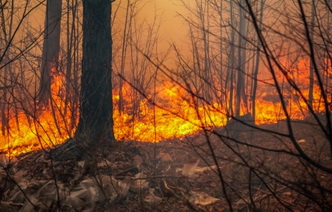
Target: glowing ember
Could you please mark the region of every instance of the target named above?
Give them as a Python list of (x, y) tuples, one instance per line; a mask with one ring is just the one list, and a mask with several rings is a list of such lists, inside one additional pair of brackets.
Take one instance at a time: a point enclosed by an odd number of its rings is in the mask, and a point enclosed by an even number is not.
[[(116, 140), (130, 140), (152, 142), (156, 142), (175, 137), (180, 138), (186, 135), (194, 133), (202, 129), (202, 126), (209, 128), (224, 126), (227, 120), (223, 106), (217, 103), (209, 105), (201, 103), (197, 105), (191, 95), (178, 85), (170, 82), (165, 83), (145, 93), (150, 94), (147, 99), (142, 97), (135, 107), (131, 104), (126, 104), (124, 111), (121, 112), (116, 108), (119, 97), (114, 91), (114, 126)], [(35, 112), (20, 111), (16, 117), (14, 111), (8, 122), (9, 129), (9, 133), (0, 136), (0, 152), (4, 152), (10, 156), (15, 156), (26, 152), (50, 147), (54, 145), (60, 144), (73, 135), (77, 121), (77, 113), (74, 117), (70, 109), (70, 103), (65, 101), (64, 77), (53, 73), (52, 86), (52, 101), (46, 108), (40, 109), (35, 109)], [(269, 123), (273, 123), (285, 118), (281, 108), (280, 101), (273, 87), (262, 83), (259, 88), (256, 101), (256, 124)], [(287, 102), (287, 107), (293, 119), (303, 119), (308, 113), (305, 102), (291, 89), (285, 91), (285, 95)], [(291, 77), (297, 82), (301, 82), (300, 88), (305, 96), (308, 96), (308, 65), (305, 61), (301, 61), (298, 66), (296, 72), (298, 74)], [(314, 87), (314, 101), (313, 106), (316, 112), (320, 112), (324, 110), (318, 87)], [(124, 98), (126, 102), (132, 102), (133, 94), (133, 89), (126, 84), (124, 91)]]

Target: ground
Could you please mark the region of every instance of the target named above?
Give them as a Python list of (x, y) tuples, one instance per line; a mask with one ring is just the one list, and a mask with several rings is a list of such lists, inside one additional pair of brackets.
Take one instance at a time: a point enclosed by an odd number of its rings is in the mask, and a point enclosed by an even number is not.
[[(47, 153), (43, 151), (29, 153), (18, 157), (10, 161), (2, 155), (1, 161), (0, 180), (0, 211), (57, 211), (60, 207), (61, 211), (229, 211), (230, 204), (235, 211), (285, 211), (289, 210), (302, 211), (318, 211), (332, 208), (331, 202), (332, 174), (320, 171), (295, 155), (290, 154), (294, 149), (290, 141), (282, 136), (266, 132), (238, 131), (239, 142), (218, 136), (218, 134), (227, 135), (223, 128), (216, 129), (214, 133), (202, 131), (196, 134), (180, 139), (175, 139), (157, 143), (146, 143), (131, 141), (125, 141), (117, 142), (112, 148), (106, 149), (102, 148), (88, 154), (79, 161), (53, 161), (47, 158)], [(326, 147), (318, 128), (307, 121), (294, 122), (293, 126), (300, 145), (310, 156), (324, 165), (331, 167), (331, 159), (327, 157)], [(286, 125), (283, 121), (275, 124), (259, 126), (269, 130), (287, 131)]]

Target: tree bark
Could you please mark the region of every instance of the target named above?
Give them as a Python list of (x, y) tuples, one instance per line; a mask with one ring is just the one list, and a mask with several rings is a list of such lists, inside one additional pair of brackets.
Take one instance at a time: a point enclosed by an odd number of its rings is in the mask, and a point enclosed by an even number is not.
[(60, 30), (61, 14), (61, 10), (62, 0), (47, 0), (45, 22), (45, 36), (44, 40), (42, 56), (41, 73), (39, 96), (39, 102), (43, 104), (47, 103), (51, 95), (51, 72), (54, 68), (53, 72), (57, 70), (60, 46)]
[(76, 133), (76, 137), (83, 137), (88, 146), (98, 144), (102, 140), (102, 136), (105, 136), (112, 141), (114, 141), (113, 124), (113, 115), (111, 73), (112, 47), (110, 22), (111, 20), (111, 0), (83, 0), (83, 58), (81, 82), (80, 107), (80, 117), (78, 127)]
[[(253, 122), (255, 125), (256, 115), (256, 99), (258, 83), (258, 78), (257, 80), (259, 70), (260, 60), (260, 54), (261, 44), (257, 35), (257, 46), (255, 66), (253, 72), (253, 77), (252, 96), (252, 100), (251, 98), (252, 104), (252, 112)], [(260, 1), (259, 18), (258, 26), (261, 27), (263, 19), (264, 6), (265, 2), (266, 1), (262, 0)]]
[(246, 42), (244, 38), (246, 37), (246, 29), (245, 31), (246, 24), (245, 11), (242, 7), (245, 5), (243, 0), (239, 0), (239, 27), (238, 48), (238, 69), (236, 93), (236, 98), (235, 113), (236, 117), (241, 115), (241, 105), (242, 103), (246, 104), (245, 83), (245, 78), (244, 80), (245, 74), (246, 54), (246, 50), (245, 48)]
[[(308, 102), (310, 107), (313, 107), (313, 100), (314, 80), (314, 73), (313, 60), (314, 56), (312, 56), (311, 58), (310, 56), (310, 60), (309, 77), (309, 93)], [(311, 4), (311, 21), (310, 32), (311, 40), (314, 44), (314, 30), (316, 11), (315, 0), (313, 0)]]
[(74, 138), (67, 141), (62, 145), (51, 150), (50, 157), (56, 160), (71, 160), (80, 159), (90, 151), (99, 147), (103, 147), (108, 146), (115, 141), (113, 130), (113, 116), (111, 72), (112, 49), (111, 30), (110, 26), (111, 16), (111, 0), (83, 0), (83, 49), (82, 70), (81, 81), (80, 104), (80, 116), (78, 125)]

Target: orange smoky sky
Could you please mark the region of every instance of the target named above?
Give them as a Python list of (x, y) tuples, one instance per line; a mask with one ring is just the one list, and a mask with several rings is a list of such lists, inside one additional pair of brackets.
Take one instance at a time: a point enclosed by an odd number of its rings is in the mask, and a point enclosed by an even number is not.
[[(168, 57), (163, 63), (170, 68), (174, 68), (174, 60), (176, 55), (174, 51), (168, 51), (174, 43), (182, 52), (188, 49), (186, 46), (188, 42), (187, 35), (187, 25), (179, 14), (185, 15), (187, 12), (183, 4), (189, 2), (189, 0), (129, 0), (130, 4), (134, 5), (135, 15), (134, 19), (135, 25), (133, 30), (139, 30), (139, 35), (141, 42), (146, 42), (150, 39), (154, 41), (153, 39), (157, 39), (157, 44), (156, 48), (158, 56), (161, 56), (168, 53)], [(113, 3), (113, 16), (114, 20), (113, 35), (113, 40), (115, 45), (120, 44), (123, 37), (123, 30), (125, 26), (127, 4), (128, 6), (128, 0), (118, 0)], [(146, 31), (153, 26), (155, 34), (153, 38), (147, 37)]]
[[(187, 2), (191, 0), (137, 0), (131, 1), (130, 2), (137, 1), (137, 18), (136, 16), (138, 22), (145, 22), (145, 26), (151, 25), (155, 19), (156, 23), (157, 24), (159, 29), (158, 33), (159, 41), (159, 45), (164, 48), (171, 43), (181, 44), (181, 41), (185, 40), (186, 35), (186, 27), (184, 22), (178, 14), (185, 14), (185, 10), (183, 6), (183, 2)], [(44, 3), (38, 7), (29, 15), (28, 20), (30, 27), (36, 30), (41, 30), (44, 28), (46, 7)], [(115, 25), (119, 25), (124, 24), (127, 0), (116, 0), (113, 4), (113, 12), (119, 6), (117, 17), (115, 19)], [(63, 18), (65, 18), (66, 10), (66, 5), (63, 1)], [(62, 35), (63, 37), (64, 28), (62, 28)], [(80, 7), (83, 4), (79, 3)]]
[[(190, 0), (129, 0), (131, 2), (129, 3), (136, 2), (136, 6), (137, 16), (136, 15), (137, 22), (145, 22), (144, 27), (148, 27), (155, 21), (158, 28), (159, 28), (158, 33), (158, 46), (164, 49), (168, 47), (170, 43), (175, 43), (181, 47), (182, 42), (186, 40), (187, 32), (187, 27), (185, 23), (179, 14), (184, 15), (184, 17), (187, 12), (183, 5), (184, 4), (190, 4)], [(125, 20), (126, 5), (128, 0), (117, 0), (113, 4), (113, 12), (119, 6), (118, 14), (116, 15), (120, 17), (115, 17), (115, 25), (123, 25)], [(30, 18), (34, 28), (43, 28), (44, 24), (45, 12), (46, 9), (45, 4), (39, 7), (33, 14)], [(66, 5), (63, 0), (63, 22), (66, 15)], [(78, 4), (82, 7), (82, 2)], [(62, 33), (64, 30), (62, 28)]]
[(161, 17), (161, 22), (160, 35), (163, 39), (171, 41), (177, 41), (181, 40), (185, 36), (186, 30), (184, 23), (181, 19), (178, 14), (184, 12), (183, 9), (181, 1), (177, 0), (169, 0), (171, 1), (163, 0), (155, 0), (151, 1), (151, 6), (147, 7), (147, 9), (152, 11), (152, 14), (148, 14), (154, 16), (152, 8), (155, 6), (156, 10), (156, 15)]
[[(170, 44), (174, 42), (178, 44), (185, 38), (186, 34), (186, 27), (184, 22), (179, 15), (185, 13), (184, 7), (181, 5), (183, 4), (181, 0), (140, 0), (142, 7), (138, 15), (138, 19), (142, 20), (146, 20), (147, 24), (151, 24), (155, 18), (157, 20), (157, 24), (160, 23), (159, 30), (159, 39), (160, 37), (159, 44), (163, 48)], [(126, 0), (122, 0), (123, 3)], [(185, 0), (185, 2), (189, 0)]]

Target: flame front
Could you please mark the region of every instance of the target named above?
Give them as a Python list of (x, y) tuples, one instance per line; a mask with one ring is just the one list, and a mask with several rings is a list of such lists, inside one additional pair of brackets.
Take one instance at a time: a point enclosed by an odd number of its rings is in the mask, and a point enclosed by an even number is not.
[[(123, 111), (119, 111), (117, 107), (117, 102), (119, 99), (118, 92), (114, 90), (114, 126), (115, 136), (117, 140), (130, 140), (150, 142), (156, 142), (172, 138), (180, 138), (186, 135), (192, 134), (202, 129), (202, 127), (209, 128), (224, 126), (227, 121), (226, 110), (223, 104), (215, 102), (209, 104), (202, 102), (198, 104), (195, 98), (181, 86), (166, 80), (163, 84), (145, 93), (151, 93), (145, 98), (141, 98), (135, 110), (127, 106)], [(29, 112), (22, 110), (17, 113), (10, 112), (11, 116), (8, 122), (8, 131), (0, 136), (0, 152), (4, 152), (10, 156), (15, 156), (27, 152), (51, 147), (55, 145), (60, 144), (73, 135), (78, 119), (78, 115), (69, 110), (70, 103), (66, 102), (64, 84), (65, 78), (60, 75), (53, 74), (52, 85), (52, 96), (50, 104), (46, 107), (33, 110), (35, 112)], [(257, 94), (256, 105), (256, 124), (273, 123), (285, 118), (279, 99), (274, 90), (262, 84)], [(287, 95), (287, 105), (288, 111), (293, 119), (303, 119), (308, 113), (306, 103), (295, 93), (290, 91)], [(308, 71), (306, 61), (298, 63), (301, 70), (296, 77), (301, 86), (302, 91), (304, 96), (308, 97)], [(324, 111), (320, 92), (318, 86), (314, 86), (314, 111), (319, 112)], [(130, 101), (133, 89), (127, 84), (125, 86), (124, 99)]]
[(7, 125), (8, 129), (7, 134), (3, 133), (0, 137), (0, 152), (5, 152), (10, 156), (14, 156), (31, 151), (38, 150), (44, 148), (48, 148), (63, 142), (72, 135), (73, 130), (70, 126), (76, 125), (71, 118), (72, 114), (68, 111), (66, 111), (68, 104), (64, 99), (64, 86), (63, 88), (64, 77), (60, 75), (55, 75), (53, 71), (51, 91), (52, 97), (49, 104), (40, 108), (36, 108), (31, 111), (23, 110), (19, 111), (16, 116), (14, 112), (10, 112), (11, 117), (10, 117)]
[(138, 112), (136, 116), (126, 113), (121, 113), (117, 110), (114, 111), (114, 121), (115, 135), (117, 139), (133, 140), (153, 142), (156, 142), (171, 138), (180, 137), (197, 132), (202, 129), (202, 126), (211, 127), (221, 126), (225, 124), (227, 120), (226, 117), (217, 104), (201, 106), (194, 104), (191, 98), (184, 98), (185, 95), (190, 96), (185, 90), (185, 89), (173, 83), (167, 81), (161, 86), (156, 89), (156, 95), (147, 99), (143, 99), (140, 103)]

